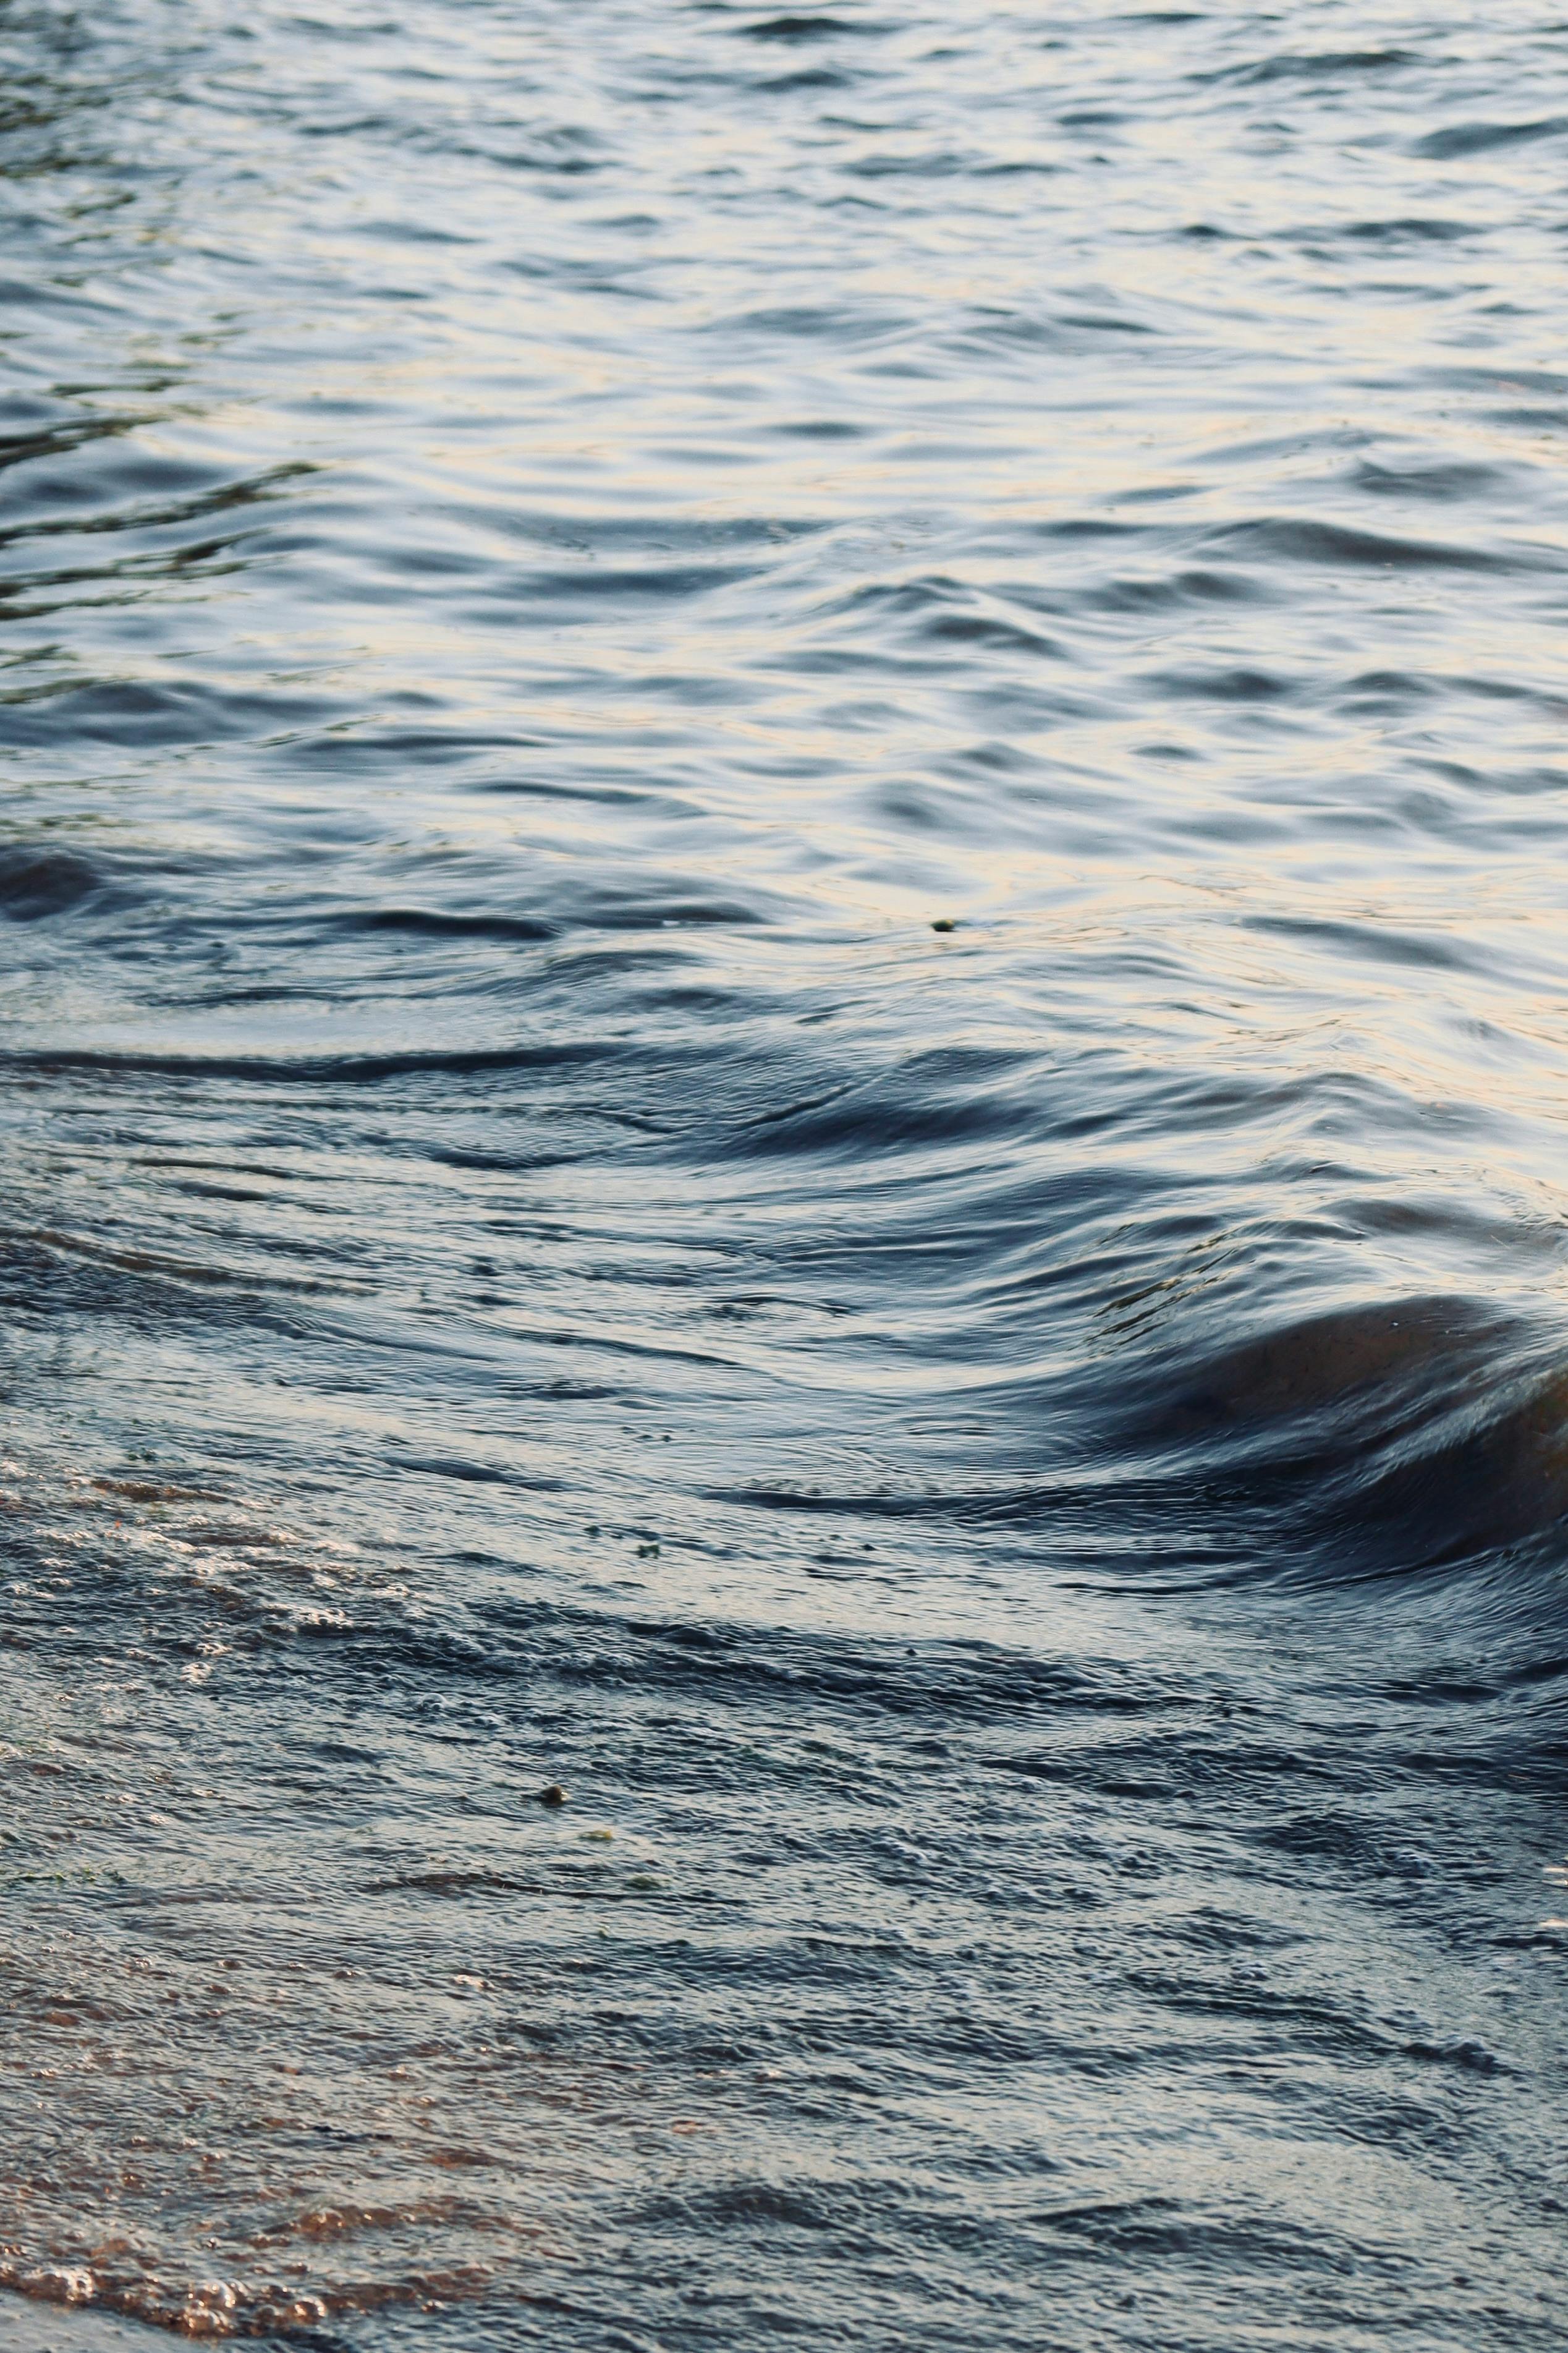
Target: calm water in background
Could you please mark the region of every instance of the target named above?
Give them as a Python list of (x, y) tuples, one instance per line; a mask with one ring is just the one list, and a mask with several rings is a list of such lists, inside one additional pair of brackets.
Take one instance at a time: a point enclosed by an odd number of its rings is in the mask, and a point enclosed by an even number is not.
[(1568, 519), (1568, 26), (1547, 5), (831, 6), (411, 0), (411, 5), (0, 4), (3, 1156), (0, 2268), (28, 2344), (125, 2343), (125, 2316), (361, 2348), (1543, 2348), (1566, 2342), (1562, 2038), (1565, 1725)]

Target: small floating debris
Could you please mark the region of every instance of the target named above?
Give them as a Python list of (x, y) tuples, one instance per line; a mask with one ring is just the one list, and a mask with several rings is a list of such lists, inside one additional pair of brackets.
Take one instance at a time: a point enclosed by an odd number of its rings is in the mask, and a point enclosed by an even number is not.
[(957, 928), (956, 921), (944, 917), (933, 920), (931, 926), (933, 932), (940, 934), (952, 934)]
[(567, 1792), (559, 1783), (551, 1783), (538, 1792), (538, 1802), (546, 1807), (558, 1808), (567, 1803)]

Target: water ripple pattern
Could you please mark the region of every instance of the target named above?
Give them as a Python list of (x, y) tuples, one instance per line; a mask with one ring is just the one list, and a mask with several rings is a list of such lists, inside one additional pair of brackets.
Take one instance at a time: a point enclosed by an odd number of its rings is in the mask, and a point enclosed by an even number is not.
[(1568, 1022), (1568, 365), (1562, 344), (1568, 50), (1542, 0), (1160, 7), (712, 0), (0, 0), (0, 2347), (118, 2352), (175, 2332), (294, 2337), (331, 2353), (752, 2353), (762, 2348), (1518, 2353), (1563, 2343), (1563, 2062)]

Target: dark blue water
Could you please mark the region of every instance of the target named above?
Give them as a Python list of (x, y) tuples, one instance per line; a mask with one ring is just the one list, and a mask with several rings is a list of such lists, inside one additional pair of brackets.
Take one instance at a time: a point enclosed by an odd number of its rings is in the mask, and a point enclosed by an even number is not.
[(1568, 1788), (1568, 665), (1566, 27), (1540, 0), (1134, 8), (418, 0), (410, 5), (0, 0), (0, 1395), (5, 1398), (0, 1718), (0, 2346), (132, 2348), (151, 2324), (374, 2353), (932, 2348), (1542, 2348), (1565, 2345), (1562, 1857)]

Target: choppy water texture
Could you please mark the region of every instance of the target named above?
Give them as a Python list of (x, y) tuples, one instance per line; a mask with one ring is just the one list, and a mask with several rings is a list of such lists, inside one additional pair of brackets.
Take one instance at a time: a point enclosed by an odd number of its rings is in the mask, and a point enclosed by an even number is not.
[(149, 2322), (364, 2348), (1542, 2348), (1566, 2343), (1562, 2025), (1568, 1367), (1564, 261), (1568, 28), (1536, 0), (1162, 9), (526, 0), (3, 2), (0, 5), (4, 1179), (0, 2274), (5, 2345), (133, 2344)]

